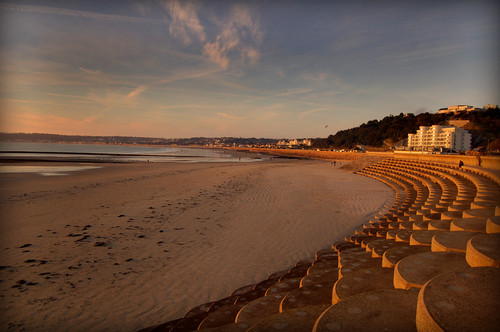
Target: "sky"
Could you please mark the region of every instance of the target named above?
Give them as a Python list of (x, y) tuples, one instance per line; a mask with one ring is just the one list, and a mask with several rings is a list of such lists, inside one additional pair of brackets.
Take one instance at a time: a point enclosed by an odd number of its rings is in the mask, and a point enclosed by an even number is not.
[(467, 1), (418, 1), (370, 0), (331, 1), (146, 0), (142, 1), (0, 0), (0, 131), (87, 135), (139, 136), (173, 138), (194, 137), (230, 137), (305, 138), (323, 137), (391, 114), (433, 112), (442, 107), (464, 104), (480, 107), (486, 104), (500, 104), (500, 19), (500, 4), (496, 1), (481, 0)]

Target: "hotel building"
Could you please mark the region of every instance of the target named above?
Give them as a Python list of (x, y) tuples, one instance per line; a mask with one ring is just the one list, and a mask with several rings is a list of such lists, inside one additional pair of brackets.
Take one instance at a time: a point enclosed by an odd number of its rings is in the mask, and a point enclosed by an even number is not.
[(446, 126), (435, 125), (431, 126), (420, 126), (420, 128), (416, 134), (408, 134), (408, 146), (411, 150), (422, 151), (444, 150), (463, 151), (470, 150), (471, 144), (471, 135), (465, 129), (452, 126)]

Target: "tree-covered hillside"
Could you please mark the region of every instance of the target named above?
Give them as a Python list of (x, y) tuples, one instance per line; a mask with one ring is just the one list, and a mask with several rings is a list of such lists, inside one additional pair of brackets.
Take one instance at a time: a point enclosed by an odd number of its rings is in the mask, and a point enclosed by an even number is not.
[(441, 125), (448, 125), (450, 120), (469, 120), (470, 122), (463, 127), (472, 134), (472, 147), (485, 146), (500, 137), (500, 112), (498, 108), (483, 111), (461, 112), (457, 114), (450, 113), (444, 114), (437, 113), (433, 114), (429, 113), (424, 113), (416, 115), (410, 114), (405, 115), (402, 113), (396, 116), (391, 115), (386, 117), (381, 120), (372, 120), (362, 124), (358, 127), (339, 131), (336, 134), (324, 139), (318, 139), (314, 141), (314, 147), (321, 148), (352, 148), (358, 145), (362, 145), (374, 147), (387, 147), (407, 138), (409, 133), (416, 133), (420, 126)]

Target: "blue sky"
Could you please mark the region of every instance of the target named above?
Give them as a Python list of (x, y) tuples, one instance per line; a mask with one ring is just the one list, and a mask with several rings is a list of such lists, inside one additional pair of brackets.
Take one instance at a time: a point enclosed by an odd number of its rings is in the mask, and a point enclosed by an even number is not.
[(500, 6), (496, 1), (381, 1), (196, 1), (164, 0), (134, 1), (19, 1), (0, 1), (0, 132), (40, 132), (66, 134), (171, 137), (220, 136), (291, 138), (324, 137), (367, 121), (402, 112), (435, 112), (438, 108), (458, 104), (466, 104), (480, 107), (485, 104), (499, 104)]

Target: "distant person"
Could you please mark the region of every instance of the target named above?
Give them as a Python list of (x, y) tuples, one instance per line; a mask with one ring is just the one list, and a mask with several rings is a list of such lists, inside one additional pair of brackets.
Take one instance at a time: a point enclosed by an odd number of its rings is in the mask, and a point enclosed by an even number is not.
[(336, 161), (332, 162), (334, 163), (334, 166), (336, 166)]
[(459, 163), (459, 168), (461, 168), (464, 164), (462, 160), (460, 160)]

